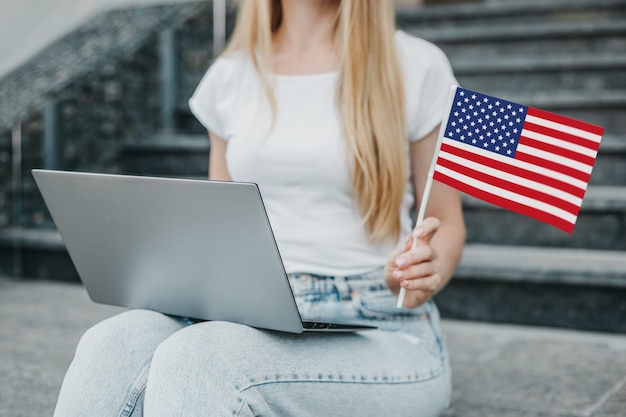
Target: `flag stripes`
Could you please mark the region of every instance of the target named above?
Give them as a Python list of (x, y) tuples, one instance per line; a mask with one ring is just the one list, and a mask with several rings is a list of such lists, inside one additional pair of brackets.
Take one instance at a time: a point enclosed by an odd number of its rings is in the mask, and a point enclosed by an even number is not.
[(551, 224), (571, 233), (579, 212), (599, 147), (603, 128), (590, 124), (457, 87), (441, 142), (432, 178), (483, 200)]

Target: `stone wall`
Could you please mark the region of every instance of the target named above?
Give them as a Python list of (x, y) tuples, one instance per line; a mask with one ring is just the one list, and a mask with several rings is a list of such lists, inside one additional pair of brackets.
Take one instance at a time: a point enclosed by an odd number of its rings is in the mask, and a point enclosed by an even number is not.
[[(51, 227), (50, 218), (30, 172), (34, 168), (45, 168), (43, 154), (44, 120), (42, 111), (47, 103), (57, 103), (60, 123), (60, 136), (62, 151), (60, 168), (67, 170), (114, 173), (121, 171), (116, 158), (121, 143), (150, 140), (161, 128), (161, 90), (159, 44), (159, 30), (172, 15), (175, 27), (180, 28), (187, 19), (177, 20), (182, 13), (177, 14), (170, 8), (148, 9), (144, 17), (138, 12), (131, 18), (147, 27), (146, 19), (153, 20), (152, 35), (143, 37), (142, 46), (136, 47), (128, 33), (127, 40), (107, 51), (102, 31), (106, 31), (106, 21), (111, 19), (110, 29), (115, 31), (119, 23), (120, 13), (97, 18), (92, 34), (88, 28), (81, 29), (84, 36), (97, 38), (98, 48), (90, 48), (91, 54), (98, 57), (98, 63), (90, 70), (82, 70), (68, 81), (59, 82), (62, 88), (55, 88), (33, 101), (35, 110), (22, 117), (22, 191), (19, 196), (22, 202), (22, 213), (16, 217), (13, 212), (12, 179), (11, 162), (11, 131), (9, 127), (0, 130), (0, 226)], [(181, 6), (188, 17), (190, 10), (196, 10), (198, 16), (209, 15), (193, 20), (197, 26), (208, 26), (198, 36), (192, 31), (180, 39), (184, 42), (193, 43), (188, 56), (183, 57), (187, 66), (196, 65), (198, 73), (203, 71), (210, 62), (211, 46), (206, 35), (212, 16), (207, 12), (209, 6), (196, 3), (193, 7)], [(62, 74), (75, 69), (71, 60), (64, 66), (57, 61), (46, 70), (50, 73), (36, 71), (36, 84), (41, 84), (47, 77), (54, 81), (67, 78)], [(37, 62), (37, 68), (45, 69), (45, 63)], [(23, 79), (24, 75), (16, 74), (13, 79)], [(34, 72), (27, 66), (22, 73)], [(87, 38), (82, 44), (94, 43)], [(79, 41), (69, 37), (72, 44)], [(129, 47), (130, 53), (120, 50)], [(63, 45), (55, 45), (57, 49), (63, 49)], [(82, 56), (88, 52), (81, 50)]]
[[(117, 149), (122, 142), (145, 139), (159, 129), (160, 113), (160, 92), (158, 68), (157, 43), (155, 38), (129, 58), (117, 62), (113, 62), (71, 83), (61, 92), (52, 98), (59, 106), (62, 147), (61, 169), (77, 171), (103, 172), (114, 173), (119, 171), (116, 162)], [(49, 219), (45, 206), (30, 173), (31, 169), (44, 167), (43, 152), (43, 115), (36, 111), (22, 122), (22, 153), (23, 211), (19, 224), (25, 227), (48, 225)], [(5, 211), (0, 204), (0, 213)], [(1, 187), (7, 187), (6, 180)]]

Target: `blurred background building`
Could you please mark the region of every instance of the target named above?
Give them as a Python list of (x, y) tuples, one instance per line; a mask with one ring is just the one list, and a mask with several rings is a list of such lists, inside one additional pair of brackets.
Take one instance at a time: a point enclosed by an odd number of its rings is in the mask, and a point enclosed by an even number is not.
[[(534, 220), (464, 197), (468, 244), (456, 278), (437, 298), (445, 317), (620, 332), (626, 331), (626, 209), (626, 0), (529, 0), (443, 1), (396, 0), (398, 27), (438, 44), (449, 56), (458, 79), (464, 87), (605, 126), (605, 135), (578, 222), (572, 236)], [(0, 170), (0, 272), (30, 279), (79, 280), (29, 172), (34, 168), (206, 178), (209, 148), (208, 136), (186, 107), (188, 98), (232, 29), (236, 12), (231, 2), (164, 0), (28, 0), (0, 4)]]

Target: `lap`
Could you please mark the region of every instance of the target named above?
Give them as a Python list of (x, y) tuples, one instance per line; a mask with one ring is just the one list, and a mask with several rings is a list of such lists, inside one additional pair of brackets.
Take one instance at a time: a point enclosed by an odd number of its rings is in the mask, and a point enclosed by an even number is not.
[[(418, 316), (399, 316), (384, 323), (376, 317), (384, 329), (342, 334), (312, 333), (296, 335), (258, 329), (227, 322), (205, 322), (192, 325), (177, 332), (160, 345), (153, 360), (148, 393), (152, 400), (168, 395), (179, 396), (177, 401), (192, 407), (194, 402), (200, 402), (198, 409), (217, 408), (215, 402), (203, 403), (220, 384), (219, 393), (227, 384), (242, 402), (226, 407), (232, 411), (241, 405), (240, 415), (256, 415), (342, 415), (348, 413), (362, 415), (438, 415), (448, 402), (450, 393), (450, 376), (446, 353), (439, 332), (438, 315), (434, 305)], [(370, 322), (372, 317), (361, 316), (362, 320)], [(159, 403), (155, 408), (163, 410), (168, 409)], [(228, 395), (218, 395), (226, 400)]]

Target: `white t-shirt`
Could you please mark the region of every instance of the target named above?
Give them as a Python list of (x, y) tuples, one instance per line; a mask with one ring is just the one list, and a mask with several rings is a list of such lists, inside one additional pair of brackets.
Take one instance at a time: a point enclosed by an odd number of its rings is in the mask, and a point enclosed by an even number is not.
[[(287, 273), (304, 272), (327, 275), (343, 276), (361, 273), (383, 266), (389, 253), (400, 243), (387, 241), (379, 245), (369, 243), (359, 210), (352, 197), (348, 160), (336, 103), (338, 72), (304, 75), (274, 75), (277, 110), (273, 127), (271, 109), (251, 60), (243, 53), (234, 53), (216, 60), (201, 81), (188, 103), (192, 112), (207, 129), (227, 141), (226, 161), (229, 173), (234, 181), (256, 182), (259, 186)], [(421, 139), (441, 123), (445, 104), (451, 85), (456, 84), (449, 62), (441, 50), (428, 42), (397, 31), (396, 41), (403, 70), (407, 113), (407, 151), (409, 141)], [(401, 216), (402, 233), (400, 241), (404, 240), (412, 228), (409, 212), (414, 200), (412, 186), (407, 182)]]

